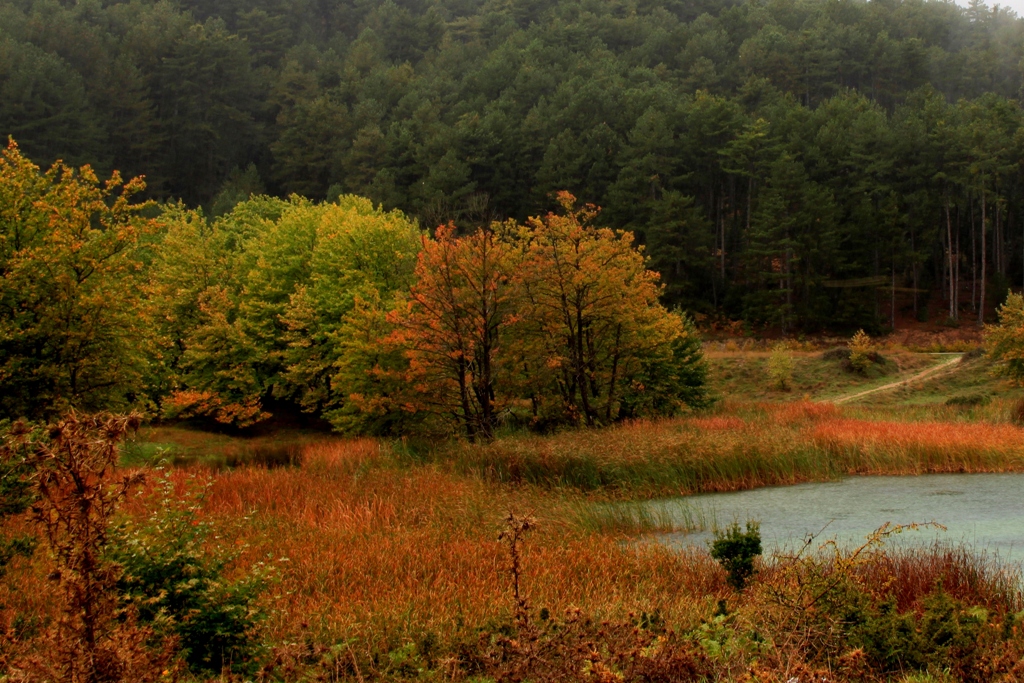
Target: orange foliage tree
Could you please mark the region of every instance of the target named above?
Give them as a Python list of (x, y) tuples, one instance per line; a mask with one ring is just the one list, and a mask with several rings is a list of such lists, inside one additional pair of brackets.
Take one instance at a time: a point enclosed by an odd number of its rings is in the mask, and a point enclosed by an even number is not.
[(409, 363), (406, 374), (409, 389), (410, 409), (431, 411), (453, 420), (470, 439), (493, 437), (498, 413), (507, 398), (507, 369), (502, 363), (502, 347), (507, 329), (515, 320), (511, 273), (514, 262), (513, 251), (494, 229), (477, 231), (465, 237), (457, 236), (454, 224), (438, 227), (433, 240), (425, 238), (415, 271), (415, 282), (411, 287), (406, 305), (388, 316), (395, 328), (389, 342), (404, 350)]
[(697, 406), (706, 402), (704, 362), (700, 342), (691, 323), (660, 305), (658, 275), (647, 269), (643, 253), (633, 245), (633, 234), (592, 227), (598, 209), (588, 205), (578, 209), (572, 194), (559, 194), (564, 213), (531, 220), (524, 226), (502, 223), (460, 238), (452, 225), (439, 228), (433, 241), (425, 237), (408, 303), (388, 317), (395, 329), (388, 339), (390, 348), (403, 350), (408, 362), (403, 375), (407, 388), (406, 411), (429, 411), (451, 418), (470, 439), (493, 437), (498, 415), (507, 408), (511, 416), (528, 417), (536, 425), (555, 423), (598, 425), (624, 418), (675, 412), (684, 405)]
[(591, 223), (599, 211), (592, 204), (577, 208), (575, 197), (565, 191), (557, 195), (565, 213), (530, 219), (521, 234), (525, 257), (516, 279), (522, 294), (522, 333), (533, 348), (533, 395), (554, 394), (560, 398), (565, 418), (591, 426), (618, 418), (626, 391), (646, 389), (634, 381), (644, 370), (644, 360), (658, 355), (681, 334), (681, 321), (667, 312), (658, 302), (659, 293), (658, 274), (648, 269), (642, 252), (634, 246), (633, 233), (593, 227)]

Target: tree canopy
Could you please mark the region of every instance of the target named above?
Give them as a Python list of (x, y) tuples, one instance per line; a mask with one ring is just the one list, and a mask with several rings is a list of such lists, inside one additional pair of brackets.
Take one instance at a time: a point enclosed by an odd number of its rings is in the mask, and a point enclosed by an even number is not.
[(560, 189), (601, 207), (600, 225), (633, 232), (665, 283), (664, 302), (696, 312), (808, 332), (825, 327), (882, 329), (904, 312), (954, 318), (991, 316), (1010, 283), (1024, 279), (1020, 170), (1022, 22), (1007, 8), (939, 1), (712, 0), (624, 5), (618, 0), (493, 3), (413, 0), (319, 4), (302, 0), (188, 0), (62, 4), (52, 0), (0, 0), (0, 135), (13, 135), (37, 163), (91, 164), (98, 174), (146, 175), (146, 198), (181, 201), (217, 217), (253, 193), (330, 200), (351, 192), (434, 227), (451, 222), (464, 232), (508, 218), (521, 222), (555, 209)]

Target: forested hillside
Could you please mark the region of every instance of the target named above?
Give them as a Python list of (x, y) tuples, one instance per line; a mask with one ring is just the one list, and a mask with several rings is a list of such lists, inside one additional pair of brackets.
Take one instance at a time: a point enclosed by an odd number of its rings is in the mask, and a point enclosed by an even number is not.
[(1024, 205), (1019, 160), (1024, 141), (1019, 104), (1024, 24), (1007, 10), (934, 1), (770, 0), (765, 2), (572, 0), (341, 0), (206, 0), (61, 3), (57, 0), (0, 0), (0, 136), (13, 135), (27, 156), (44, 166), (56, 159), (146, 177), (148, 195), (159, 200), (178, 198), (216, 217), (253, 192), (330, 199), (349, 192), (415, 217), (428, 228), (453, 220), (463, 230), (495, 220), (540, 215), (555, 207), (556, 190), (602, 206), (600, 223), (634, 231), (665, 284), (665, 303), (793, 330), (886, 326), (898, 305), (938, 319), (988, 312), (1024, 274)]

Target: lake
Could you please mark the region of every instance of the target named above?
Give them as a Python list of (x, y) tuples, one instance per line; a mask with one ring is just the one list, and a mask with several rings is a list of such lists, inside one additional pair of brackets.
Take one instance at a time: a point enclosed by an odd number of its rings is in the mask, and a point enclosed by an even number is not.
[[(937, 540), (955, 544), (964, 543), (978, 551), (993, 553), (1005, 560), (1024, 561), (1024, 474), (944, 474), (913, 476), (879, 476), (851, 477), (839, 481), (764, 488), (731, 493), (707, 494), (651, 501), (644, 504), (653, 515), (661, 518), (670, 517), (679, 523), (697, 518), (722, 527), (733, 521), (758, 520), (766, 552), (776, 548), (797, 549), (809, 534), (820, 533), (819, 542), (832, 538), (847, 546), (856, 546), (871, 532), (886, 522), (897, 524), (936, 522), (947, 527), (946, 531), (929, 528), (905, 532), (888, 542), (898, 544), (930, 544)], [(708, 532), (658, 534), (651, 539), (670, 545), (705, 545), (712, 534)]]

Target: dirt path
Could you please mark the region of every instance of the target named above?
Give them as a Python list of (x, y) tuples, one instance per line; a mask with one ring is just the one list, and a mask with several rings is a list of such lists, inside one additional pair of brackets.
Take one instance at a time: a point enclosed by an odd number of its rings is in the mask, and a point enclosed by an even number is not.
[(928, 368), (917, 374), (907, 378), (881, 386), (833, 399), (829, 401), (836, 404), (840, 404), (852, 401), (870, 394), (900, 387), (931, 376), (945, 369), (960, 361), (962, 354), (958, 354), (949, 360)]

